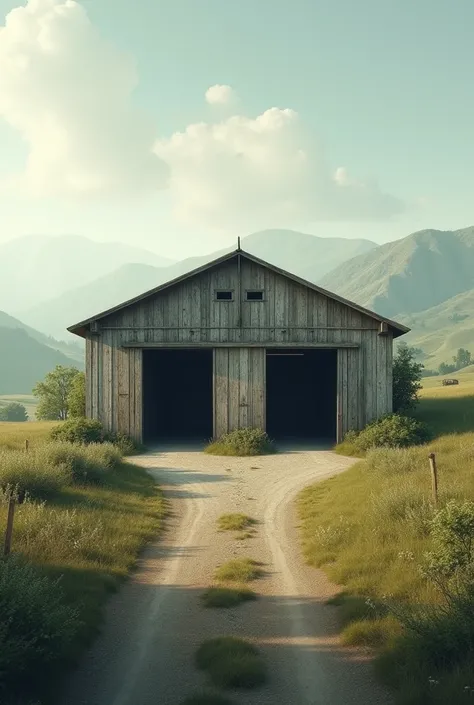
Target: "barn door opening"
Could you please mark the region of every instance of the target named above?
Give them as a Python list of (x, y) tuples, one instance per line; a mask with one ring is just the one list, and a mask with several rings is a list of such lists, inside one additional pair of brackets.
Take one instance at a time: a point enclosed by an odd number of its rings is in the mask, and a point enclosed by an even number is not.
[(269, 435), (278, 440), (300, 439), (325, 443), (333, 443), (336, 439), (337, 401), (337, 350), (271, 349), (266, 352), (266, 427)]
[(144, 349), (143, 354), (143, 418), (145, 442), (185, 439), (204, 441), (212, 438), (213, 422), (212, 380), (213, 372), (212, 350), (180, 350), (172, 349), (148, 350)]

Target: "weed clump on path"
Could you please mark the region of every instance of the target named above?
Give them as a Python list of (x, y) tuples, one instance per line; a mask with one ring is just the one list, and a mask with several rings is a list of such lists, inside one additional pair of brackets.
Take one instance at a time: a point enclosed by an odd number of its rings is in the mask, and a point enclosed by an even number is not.
[(243, 457), (248, 456), (267, 455), (275, 452), (275, 447), (266, 432), (260, 429), (256, 429), (247, 428), (233, 431), (210, 443), (204, 450), (205, 453), (223, 456), (239, 456)]
[(217, 523), (219, 531), (243, 531), (255, 524), (255, 521), (250, 517), (241, 513), (231, 513), (227, 514), (223, 514), (218, 520)]
[(199, 670), (206, 671), (214, 685), (223, 688), (235, 688), (252, 689), (263, 685), (267, 678), (267, 669), (258, 649), (252, 644), (244, 640), (228, 636), (209, 640), (203, 643), (196, 652), (196, 665)]
[(210, 586), (201, 596), (202, 601), (205, 607), (214, 608), (229, 608), (234, 607), (244, 602), (255, 600), (257, 596), (253, 591), (245, 587)]
[(263, 573), (261, 566), (262, 564), (250, 558), (244, 558), (231, 560), (225, 563), (218, 568), (215, 573), (216, 580), (224, 582), (246, 583), (258, 579)]

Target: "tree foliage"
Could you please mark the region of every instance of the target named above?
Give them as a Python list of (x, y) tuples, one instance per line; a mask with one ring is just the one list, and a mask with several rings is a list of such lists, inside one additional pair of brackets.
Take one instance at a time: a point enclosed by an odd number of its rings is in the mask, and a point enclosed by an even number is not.
[(33, 394), (40, 399), (37, 409), (36, 414), (38, 420), (66, 420), (69, 415), (69, 400), (75, 378), (82, 373), (76, 368), (57, 365), (54, 370), (48, 373), (43, 381), (37, 383), (33, 390)]
[(463, 348), (459, 348), (456, 354), (452, 359), (453, 363), (451, 364), (444, 362), (440, 364), (438, 370), (440, 375), (445, 375), (450, 374), (470, 365), (473, 362), (471, 352)]
[(68, 396), (69, 416), (73, 418), (78, 418), (85, 417), (85, 372), (79, 372), (73, 380), (71, 386), (70, 392)]
[(418, 393), (421, 388), (420, 380), (422, 375), (423, 365), (415, 360), (415, 356), (414, 349), (410, 347), (405, 343), (401, 343), (398, 347), (393, 364), (393, 411), (396, 413), (409, 411), (415, 407), (418, 402)]
[(0, 421), (15, 422), (26, 422), (28, 419), (26, 408), (21, 403), (13, 402), (5, 406), (0, 408)]

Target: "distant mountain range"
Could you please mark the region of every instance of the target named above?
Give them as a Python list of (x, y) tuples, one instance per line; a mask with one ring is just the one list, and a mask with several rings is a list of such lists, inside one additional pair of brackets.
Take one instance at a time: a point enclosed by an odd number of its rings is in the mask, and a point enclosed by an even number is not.
[[(474, 356), (474, 227), (455, 231), (423, 230), (391, 243), (379, 246), (368, 240), (321, 238), (291, 230), (266, 230), (242, 238), (243, 249), (351, 300), (410, 326), (412, 332), (403, 340), (423, 350), (425, 367), (435, 370), (441, 362), (450, 361), (459, 347), (469, 348)], [(94, 243), (84, 238), (56, 238), (22, 239), (0, 246), (0, 303), (10, 300), (11, 306), (2, 305), (8, 312), (23, 309), (16, 319), (0, 311), (0, 393), (28, 393), (35, 382), (56, 364), (83, 364), (82, 343), (65, 331), (68, 326), (191, 270), (227, 252), (232, 248), (173, 263), (146, 251), (115, 244)], [(28, 245), (27, 255), (21, 259), (22, 248)]]
[(134, 263), (144, 263), (159, 267), (170, 265), (173, 261), (146, 250), (115, 242), (96, 242), (84, 237), (75, 235), (57, 236), (30, 235), (0, 244), (0, 309), (13, 313), (17, 313), (38, 303), (60, 295), (69, 289), (82, 285), (115, 270), (123, 264)]
[[(54, 298), (39, 303), (21, 313), (22, 320), (38, 329), (61, 338), (67, 337), (67, 327), (96, 313), (102, 311), (204, 264), (228, 252), (232, 247), (200, 257), (189, 258), (166, 267), (158, 267), (147, 264), (126, 264), (93, 281), (71, 289)], [(242, 238), (242, 248), (268, 261), (314, 282), (346, 260), (376, 248), (376, 244), (367, 240), (332, 238), (322, 238), (290, 230), (266, 230)]]
[(19, 328), (6, 328), (0, 327), (0, 394), (30, 394), (35, 384), (57, 365), (69, 366), (73, 364), (79, 368), (83, 368), (82, 364), (73, 360), (61, 352), (42, 344), (27, 334), (26, 330)]
[(408, 325), (413, 331), (403, 339), (426, 352), (425, 366), (435, 370), (441, 362), (450, 361), (460, 346), (470, 349), (474, 356), (474, 227), (453, 231), (424, 230), (397, 241), (383, 245), (363, 255), (354, 258), (342, 264), (322, 279), (321, 285), (349, 299)]
[(31, 328), (12, 316), (0, 310), (0, 394), (30, 394), (33, 386), (58, 364), (67, 366), (74, 365), (80, 369), (84, 368), (84, 358), (83, 345), (74, 341), (69, 342), (58, 341)]

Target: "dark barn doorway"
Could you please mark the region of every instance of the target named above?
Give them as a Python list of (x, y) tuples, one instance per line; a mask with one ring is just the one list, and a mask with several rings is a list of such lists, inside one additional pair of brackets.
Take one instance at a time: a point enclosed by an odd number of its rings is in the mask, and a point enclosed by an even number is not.
[(332, 442), (336, 440), (337, 418), (337, 350), (273, 349), (266, 352), (266, 427), (270, 437), (281, 440), (301, 439), (313, 441)]
[(143, 410), (144, 438), (145, 442), (160, 440), (181, 439), (207, 440), (213, 436), (213, 361), (212, 350), (183, 350), (169, 349), (151, 350), (144, 349), (143, 354)]

